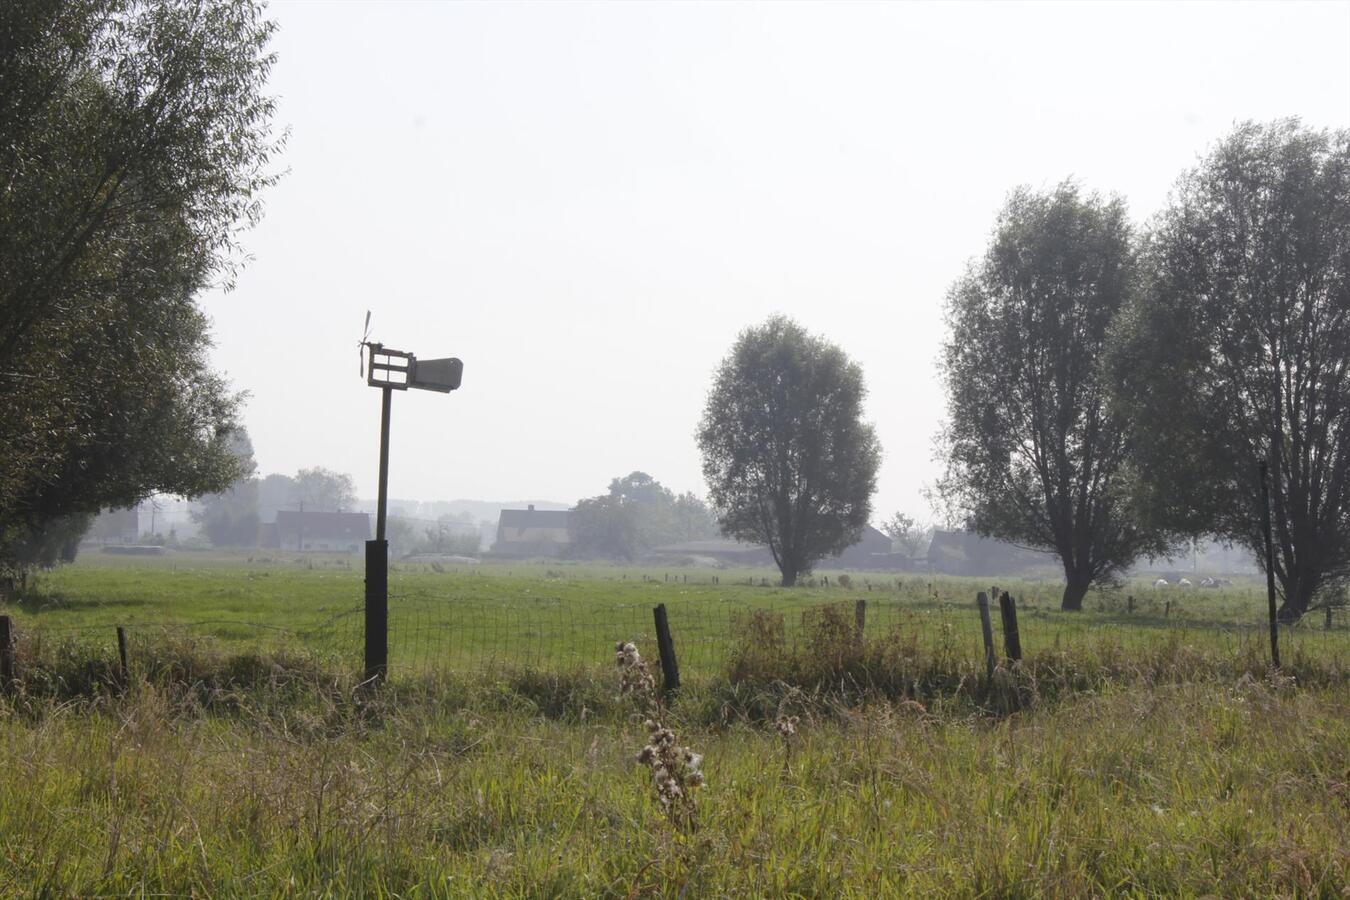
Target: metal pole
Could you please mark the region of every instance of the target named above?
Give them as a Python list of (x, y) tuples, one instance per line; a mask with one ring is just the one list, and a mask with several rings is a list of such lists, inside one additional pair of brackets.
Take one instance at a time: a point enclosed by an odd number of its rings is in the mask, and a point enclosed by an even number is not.
[(386, 514), (388, 479), (390, 429), (392, 388), (385, 386), (382, 390), (381, 432), (376, 536), (376, 540), (383, 541), (386, 537)]
[(386, 520), (388, 465), (392, 388), (384, 387), (382, 393), (379, 478), (377, 508), (376, 538), (366, 543), (365, 624), (365, 680), (382, 679), (387, 675), (388, 651), (387, 639), (388, 627), (388, 552), (385, 527)]
[(1266, 460), (1259, 463), (1259, 471), (1262, 507), (1262, 521), (1266, 558), (1266, 568), (1272, 664), (1278, 669), (1280, 666), (1278, 643), (1278, 629), (1274, 567), (1274, 557), (1269, 496), (1269, 468)]

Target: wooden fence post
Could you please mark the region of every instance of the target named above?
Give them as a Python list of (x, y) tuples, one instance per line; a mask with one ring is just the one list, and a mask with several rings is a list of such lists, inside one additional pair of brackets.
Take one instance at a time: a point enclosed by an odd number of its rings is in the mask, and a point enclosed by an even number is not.
[(1133, 614), (1135, 607), (1135, 598), (1131, 595), (1127, 595), (1127, 612)]
[(984, 646), (987, 678), (992, 679), (995, 663), (995, 656), (988, 596), (983, 592), (979, 592), (977, 596), (977, 605), (979, 612)]
[(855, 604), (855, 644), (860, 649), (863, 647), (866, 612), (866, 601), (863, 599), (858, 599)]
[(1324, 630), (1331, 630), (1333, 626), (1333, 609), (1329, 603), (1325, 608)]
[(128, 653), (125, 632), (123, 626), (117, 626), (116, 631), (120, 669), (120, 674), (121, 684), (124, 686), (129, 683), (129, 674)]
[(1022, 657), (1020, 642), (1020, 636), (1017, 623), (1015, 601), (1008, 592), (1003, 592), (999, 597), (1000, 608), (1004, 633), (1005, 653), (1010, 660), (1020, 661)]
[(663, 677), (663, 691), (668, 694), (677, 689), (680, 684), (678, 667), (665, 604), (655, 606), (654, 613), (659, 656)]
[(14, 651), (12, 625), (11, 617), (7, 615), (0, 615), (0, 685), (6, 692), (14, 687)]

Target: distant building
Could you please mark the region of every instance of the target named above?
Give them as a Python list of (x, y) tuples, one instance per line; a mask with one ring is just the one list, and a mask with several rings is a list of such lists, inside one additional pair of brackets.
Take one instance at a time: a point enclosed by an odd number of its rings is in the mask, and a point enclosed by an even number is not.
[(848, 569), (888, 567), (892, 556), (892, 542), (890, 538), (872, 525), (864, 525), (859, 540), (850, 546), (837, 556), (818, 564), (819, 568), (837, 568)]
[(716, 538), (683, 542), (657, 547), (652, 550), (653, 555), (667, 557), (684, 557), (699, 562), (745, 567), (762, 567), (774, 565), (771, 552), (766, 545), (749, 543), (725, 538)]
[[(652, 553), (662, 556), (682, 556), (696, 559), (700, 558), (731, 566), (755, 567), (774, 566), (772, 555), (767, 545), (737, 541), (725, 538), (684, 542), (655, 548)], [(858, 541), (837, 556), (815, 563), (815, 569), (876, 569), (896, 567), (897, 554), (891, 552), (891, 539), (871, 525), (865, 525)]]
[(372, 538), (369, 513), (354, 512), (346, 513), (333, 512), (289, 511), (278, 511), (274, 529), (265, 529), (264, 537), (269, 545), (285, 550), (297, 551), (302, 550), (354, 553), (361, 551), (365, 542)]
[(990, 538), (983, 537), (975, 532), (935, 530), (928, 552), (928, 564), (930, 571), (941, 574), (981, 576), (1013, 575), (1032, 569), (1058, 565), (1056, 558), (1048, 553), (1030, 550)]
[(496, 540), (492, 548), (494, 554), (513, 558), (550, 557), (562, 555), (570, 546), (571, 538), (569, 528), (570, 512), (566, 510), (536, 510), (532, 503), (526, 510), (501, 509), (497, 529)]

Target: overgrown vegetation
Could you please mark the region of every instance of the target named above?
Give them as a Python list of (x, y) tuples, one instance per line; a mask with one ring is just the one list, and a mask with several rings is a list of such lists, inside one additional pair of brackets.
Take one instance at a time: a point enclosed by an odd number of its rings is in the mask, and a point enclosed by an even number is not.
[(821, 614), (814, 651), (772, 669), (765, 658), (687, 686), (666, 710), (667, 723), (705, 754), (696, 829), (677, 827), (649, 786), (653, 776), (632, 754), (650, 735), (642, 713), (615, 691), (612, 669), (500, 674), (493, 678), (395, 680), (384, 692), (368, 693), (307, 654), (227, 653), (203, 644), (162, 645), (123, 686), (111, 664), (72, 644), (28, 648), (18, 692), (0, 703), (1, 890), (66, 895), (125, 893), (483, 896), (875, 895), (1338, 894), (1350, 886), (1349, 708), (1343, 701), (1346, 673), (1311, 664), (1295, 677), (1242, 673), (1180, 647), (1162, 648), (1151, 658), (1037, 660), (981, 696), (980, 675), (953, 670), (939, 686), (942, 657), (920, 654), (913, 670), (927, 703), (895, 700), (910, 688), (877, 680), (877, 661), (902, 661), (910, 648), (881, 636), (857, 648), (843, 623)]

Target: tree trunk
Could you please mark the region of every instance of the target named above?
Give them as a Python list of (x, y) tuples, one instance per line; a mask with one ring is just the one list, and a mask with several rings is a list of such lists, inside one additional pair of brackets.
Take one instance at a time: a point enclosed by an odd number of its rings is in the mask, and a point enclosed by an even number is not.
[(795, 586), (797, 578), (797, 572), (791, 567), (784, 565), (780, 570), (782, 574), (780, 585), (783, 587), (791, 587)]
[(1299, 580), (1293, 585), (1284, 584), (1284, 598), (1283, 602), (1277, 611), (1277, 618), (1280, 623), (1289, 624), (1297, 622), (1309, 609), (1315, 590), (1315, 582), (1311, 579), (1306, 577)]
[(1090, 581), (1082, 577), (1070, 576), (1067, 581), (1062, 597), (1061, 610), (1066, 611), (1081, 611), (1084, 598), (1090, 587)]

